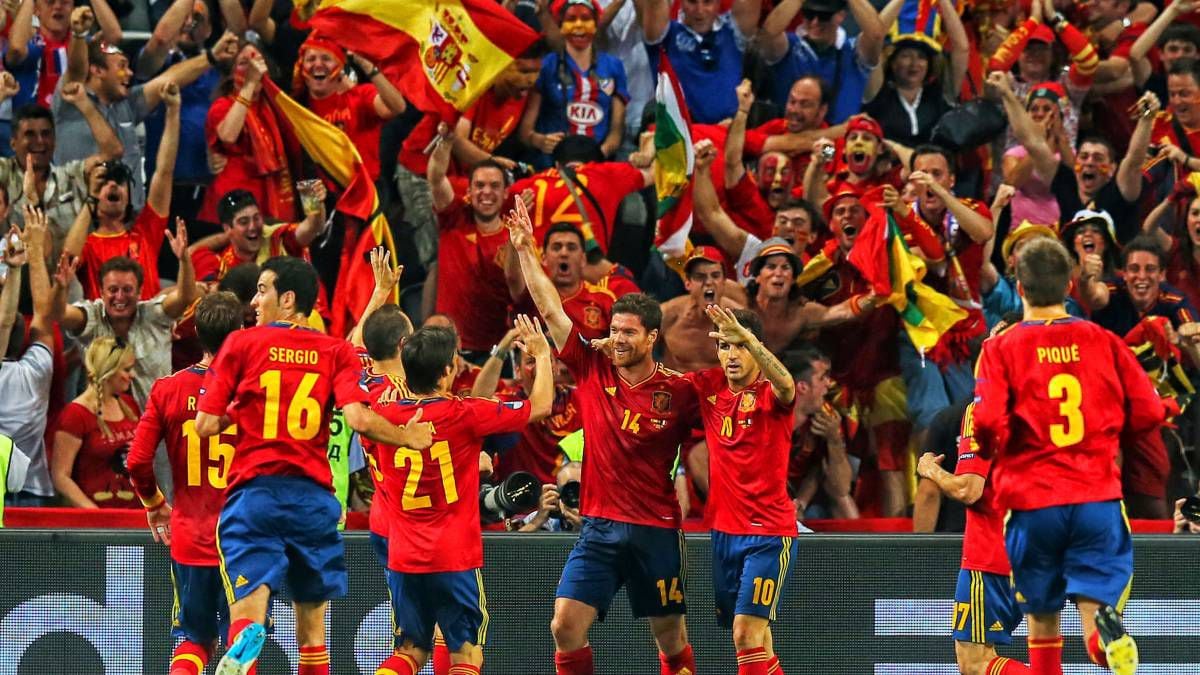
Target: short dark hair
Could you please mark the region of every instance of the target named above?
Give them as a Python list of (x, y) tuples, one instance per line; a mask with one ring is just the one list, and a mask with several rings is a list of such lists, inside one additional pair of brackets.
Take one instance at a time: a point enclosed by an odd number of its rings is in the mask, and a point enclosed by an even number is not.
[(832, 96), (832, 88), (824, 79), (814, 74), (808, 74), (797, 78), (789, 88), (789, 97), (791, 88), (798, 82), (805, 80), (810, 80), (814, 82), (818, 85), (820, 92), (820, 105), (828, 105)]
[(756, 313), (748, 309), (739, 308), (730, 310), (735, 319), (744, 327), (752, 333), (760, 342), (763, 338), (763, 327), (761, 319)]
[(19, 129), (21, 124), (28, 120), (46, 120), (54, 130), (55, 126), (54, 116), (49, 110), (35, 103), (30, 103), (21, 107), (14, 112), (12, 122), (12, 127), (14, 134)]
[(452, 365), (456, 350), (457, 335), (448, 328), (434, 326), (419, 328), (405, 340), (401, 350), (401, 358), (405, 373), (406, 385), (414, 394), (429, 394), (436, 390), (438, 382)]
[(271, 271), (276, 275), (274, 286), (279, 297), (289, 291), (294, 293), (297, 313), (308, 315), (312, 311), (318, 295), (319, 279), (315, 268), (305, 260), (289, 256), (278, 256), (268, 259), (262, 266), (262, 271)]
[(1166, 253), (1153, 236), (1143, 234), (1135, 237), (1124, 246), (1122, 250), (1122, 268), (1128, 263), (1130, 255), (1135, 252), (1142, 252), (1149, 253), (1155, 256), (1160, 266), (1164, 264)]
[(238, 265), (228, 270), (218, 284), (218, 290), (231, 292), (244, 304), (248, 304), (257, 292), (257, 281), (260, 275), (261, 271), (256, 262), (246, 262)]
[(1080, 137), (1076, 146), (1077, 152), (1086, 143), (1101, 145), (1105, 147), (1109, 155), (1111, 161), (1116, 162), (1118, 158), (1117, 150), (1113, 143), (1103, 136), (1096, 134), (1088, 134)]
[(1025, 302), (1032, 307), (1046, 307), (1062, 304), (1066, 298), (1074, 267), (1073, 260), (1063, 244), (1053, 239), (1038, 237), (1026, 244), (1017, 255), (1016, 268), (1016, 277), (1022, 288)]
[(411, 321), (398, 305), (391, 303), (382, 306), (368, 317), (364, 323), (362, 334), (363, 343), (371, 358), (377, 360), (388, 360), (396, 358), (399, 352), (401, 341), (414, 333)]
[(543, 249), (547, 248), (552, 235), (559, 233), (569, 233), (575, 235), (579, 240), (581, 248), (585, 247), (586, 243), (583, 235), (579, 228), (572, 223), (562, 222), (556, 222), (548, 228), (543, 238), (542, 245)]
[(1157, 43), (1160, 48), (1165, 46), (1168, 42), (1177, 41), (1182, 41), (1191, 43), (1200, 49), (1200, 28), (1192, 24), (1183, 22), (1176, 22), (1167, 27), (1163, 32)]
[(111, 272), (130, 272), (135, 275), (139, 289), (144, 285), (144, 272), (142, 266), (134, 259), (124, 256), (118, 256), (109, 259), (102, 264), (98, 272), (97, 279), (102, 285), (104, 277)]
[(218, 201), (217, 210), (218, 221), (223, 225), (231, 224), (236, 213), (249, 206), (258, 206), (257, 200), (253, 193), (244, 189), (234, 189), (223, 194)]
[(88, 42), (87, 53), (87, 65), (107, 69), (108, 65), (106, 57), (109, 55), (123, 55), (116, 46), (98, 37)]
[(473, 182), (474, 175), (480, 170), (489, 168), (498, 170), (502, 176), (503, 184), (507, 187), (510, 183), (510, 176), (506, 168), (493, 158), (489, 157), (482, 160), (474, 164), (471, 168), (468, 179)]
[(227, 291), (220, 291), (206, 295), (200, 299), (195, 308), (195, 320), (197, 336), (205, 352), (216, 355), (228, 335), (242, 327), (244, 318), (243, 306), (235, 294)]
[(586, 163), (604, 161), (604, 156), (598, 141), (591, 137), (578, 134), (572, 134), (564, 137), (555, 147), (552, 153), (552, 158), (555, 164), (564, 165), (576, 161)]
[(788, 196), (781, 206), (776, 211), (776, 213), (783, 211), (797, 209), (803, 210), (808, 214), (812, 227), (814, 233), (819, 231), (825, 229), (826, 225), (824, 221), (822, 213), (812, 203), (805, 199), (793, 196)]
[(1189, 75), (1197, 85), (1200, 85), (1200, 60), (1192, 58), (1181, 58), (1172, 63), (1168, 71), (1168, 75)]
[(516, 58), (519, 59), (542, 59), (549, 51), (549, 47), (544, 37), (539, 37)]
[(637, 316), (647, 331), (657, 330), (661, 327), (662, 317), (661, 307), (658, 301), (643, 293), (631, 293), (623, 296), (614, 303), (610, 315), (623, 314), (631, 314)]
[(935, 144), (925, 143), (917, 146), (913, 151), (910, 158), (909, 167), (912, 171), (915, 164), (915, 160), (920, 156), (927, 155), (941, 155), (947, 163), (949, 171), (953, 175), (957, 173), (956, 168), (956, 158), (953, 153), (941, 146)]
[(811, 384), (811, 378), (817, 363), (829, 363), (830, 359), (821, 349), (810, 343), (803, 343), (796, 348), (789, 350), (783, 355), (783, 363), (796, 382), (803, 382)]

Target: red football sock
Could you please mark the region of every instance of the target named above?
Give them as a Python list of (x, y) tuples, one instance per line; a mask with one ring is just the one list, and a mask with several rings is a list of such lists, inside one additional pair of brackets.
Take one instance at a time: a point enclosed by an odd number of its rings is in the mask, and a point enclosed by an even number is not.
[(736, 653), (738, 667), (737, 672), (738, 675), (768, 675), (768, 658), (764, 647), (756, 647), (739, 650)]
[(239, 619), (233, 621), (230, 626), (228, 636), (227, 648), (235, 642), (237, 637), (244, 628), (255, 622), (248, 619)]
[(448, 675), (451, 671), (451, 666), (450, 653), (442, 635), (435, 635), (432, 654), (433, 671), (434, 675)]
[(1100, 643), (1099, 631), (1094, 631), (1086, 642), (1088, 655), (1092, 662), (1101, 667), (1108, 668), (1107, 656), (1104, 648)]
[(661, 675), (694, 675), (695, 671), (695, 665), (692, 647), (689, 643), (678, 654), (669, 657), (662, 652), (659, 653), (661, 670)]
[(768, 675), (785, 675), (777, 655), (772, 655), (767, 664), (767, 668)]
[(1030, 672), (1034, 675), (1062, 675), (1062, 653), (1063, 641), (1061, 637), (1055, 638), (1030, 638), (1027, 642), (1030, 659)]
[(208, 649), (202, 645), (185, 640), (174, 651), (169, 675), (199, 675), (204, 672), (205, 667), (209, 659)]
[(997, 657), (989, 661), (984, 671), (987, 675), (1024, 675), (1032, 672), (1029, 667), (1022, 663), (1005, 657)]
[(301, 646), (299, 649), (299, 664), (297, 675), (329, 675), (330, 671), (330, 661), (328, 652), (325, 645), (307, 647)]
[(452, 665), (449, 670), (449, 675), (480, 675), (480, 667), (470, 664), (463, 663)]
[(593, 675), (594, 671), (591, 645), (587, 645), (579, 649), (569, 652), (555, 651), (555, 675)]
[(420, 666), (409, 656), (399, 652), (395, 652), (383, 662), (376, 671), (375, 675), (415, 675), (420, 670)]

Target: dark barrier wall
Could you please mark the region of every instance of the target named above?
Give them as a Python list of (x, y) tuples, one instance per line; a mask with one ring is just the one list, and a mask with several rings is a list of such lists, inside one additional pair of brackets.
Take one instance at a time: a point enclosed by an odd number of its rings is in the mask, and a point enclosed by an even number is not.
[[(169, 635), (172, 599), (165, 548), (134, 532), (49, 533), (0, 530), (0, 554), (4, 582), (0, 590), (0, 675), (166, 673), (172, 645)], [(836, 674), (939, 675), (956, 673), (948, 630), (960, 545), (955, 537), (805, 535), (772, 632), (787, 673)], [(490, 622), (484, 672), (498, 674), (553, 673), (553, 645), (548, 628), (559, 571), (573, 540), (570, 536), (519, 534), (487, 537), (485, 579)], [(1141, 647), (1142, 675), (1200, 674), (1200, 537), (1136, 537), (1136, 578), (1126, 621)], [(350, 596), (333, 604), (331, 614), (332, 672), (341, 675), (371, 674), (388, 651), (390, 616), (382, 574), (363, 535), (347, 535)], [(730, 634), (714, 626), (708, 537), (689, 537), (688, 620), (700, 675), (736, 673)], [(656, 653), (645, 623), (633, 621), (622, 593), (605, 621), (592, 631), (598, 673), (657, 675)], [(273, 606), (279, 624), (261, 662), (259, 674), (295, 673), (296, 654), (291, 608), (279, 600)], [(1078, 616), (1065, 619), (1067, 675), (1102, 672), (1088, 665), (1079, 638)], [(1024, 659), (1023, 637), (1003, 653)]]

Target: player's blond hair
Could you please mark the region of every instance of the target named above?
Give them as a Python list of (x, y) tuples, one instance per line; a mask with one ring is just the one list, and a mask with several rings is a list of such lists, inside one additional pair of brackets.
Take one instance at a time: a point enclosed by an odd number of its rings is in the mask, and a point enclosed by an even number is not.
[[(87, 350), (84, 361), (88, 379), (88, 386), (96, 393), (97, 406), (95, 412), (100, 430), (106, 438), (112, 437), (112, 433), (103, 417), (104, 384), (120, 370), (127, 357), (134, 354), (132, 347), (122, 340), (109, 336), (95, 338)], [(118, 396), (118, 404), (125, 418), (131, 420), (136, 420), (138, 415)]]

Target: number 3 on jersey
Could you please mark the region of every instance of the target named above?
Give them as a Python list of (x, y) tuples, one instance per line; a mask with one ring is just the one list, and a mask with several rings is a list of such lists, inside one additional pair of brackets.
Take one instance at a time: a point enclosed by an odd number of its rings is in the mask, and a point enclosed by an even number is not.
[[(424, 466), (424, 457), (423, 452), (402, 447), (395, 450), (394, 466), (399, 469), (407, 465), (409, 469), (402, 496), (401, 509), (408, 511), (432, 507), (432, 499), (428, 494), (416, 496)], [(452, 504), (458, 501), (459, 497), (454, 477), (452, 460), (448, 443), (444, 440), (433, 444), (429, 449), (430, 459), (438, 464), (446, 504)]]
[(1050, 424), (1050, 440), (1058, 447), (1064, 447), (1076, 444), (1084, 437), (1084, 422), (1080, 407), (1082, 400), (1081, 382), (1073, 375), (1061, 372), (1050, 379), (1047, 394), (1051, 399), (1060, 400), (1059, 413), (1065, 420), (1065, 424)]

